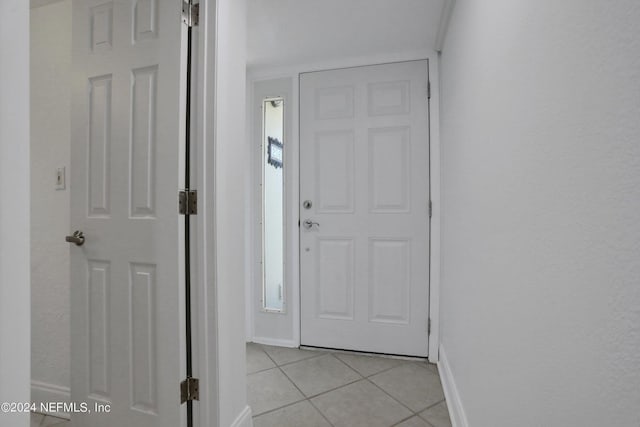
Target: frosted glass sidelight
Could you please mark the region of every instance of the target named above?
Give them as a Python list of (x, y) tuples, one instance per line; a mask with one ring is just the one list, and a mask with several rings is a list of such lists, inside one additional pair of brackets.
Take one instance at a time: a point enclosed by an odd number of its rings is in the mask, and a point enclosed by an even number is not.
[(263, 101), (262, 164), (262, 270), (263, 289), (262, 302), (263, 309), (268, 311), (283, 312), (284, 308), (284, 189), (283, 175), (284, 171), (284, 98), (268, 98)]

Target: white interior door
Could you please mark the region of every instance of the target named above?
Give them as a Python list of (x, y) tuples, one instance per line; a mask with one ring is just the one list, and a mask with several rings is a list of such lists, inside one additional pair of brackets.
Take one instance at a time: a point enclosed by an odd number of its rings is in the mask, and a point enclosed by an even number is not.
[[(300, 188), (301, 341), (303, 345), (418, 356), (427, 356), (428, 343), (429, 213), (428, 64), (426, 60), (307, 73), (300, 76)], [(304, 201), (311, 201), (308, 209)]]
[[(82, 246), (71, 245), (71, 341), (71, 394), (73, 402), (87, 402), (92, 413), (72, 413), (73, 426), (109, 427), (120, 426), (176, 427), (182, 424), (179, 387), (183, 371), (183, 334), (182, 283), (179, 262), (182, 245), (177, 206), (177, 194), (182, 174), (179, 163), (181, 144), (181, 55), (182, 43), (181, 2), (177, 0), (81, 0), (73, 2), (73, 66), (71, 192), (72, 229), (83, 231), (86, 240)], [(95, 413), (94, 404), (108, 404), (111, 412)]]

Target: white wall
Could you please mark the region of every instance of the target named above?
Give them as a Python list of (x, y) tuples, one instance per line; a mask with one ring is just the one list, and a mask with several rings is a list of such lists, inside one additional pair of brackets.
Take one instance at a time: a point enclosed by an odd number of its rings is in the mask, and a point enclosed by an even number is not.
[[(30, 254), (29, 173), (30, 169), (29, 158), (29, 4), (22, 0), (1, 0), (0, 5), (0, 201), (0, 290), (0, 402), (26, 402), (30, 400), (29, 382), (30, 374)], [(0, 427), (25, 427), (29, 425), (29, 414), (0, 414)]]
[(640, 426), (640, 86), (640, 4), (635, 0), (605, 2), (598, 0), (485, 0), (457, 0), (442, 56), (443, 219), (442, 360), (449, 366), (470, 426), (546, 426)]
[(236, 426), (242, 423), (251, 424), (250, 413), (246, 405), (246, 375), (244, 314), (245, 256), (244, 238), (245, 222), (245, 166), (249, 159), (245, 136), (246, 91), (246, 5), (244, 0), (218, 0), (216, 18), (216, 66), (215, 159), (215, 217), (216, 260), (218, 343), (218, 370), (219, 418), (221, 427)]
[(69, 189), (56, 190), (54, 184), (54, 173), (57, 167), (66, 167), (69, 176), (70, 132), (71, 16), (71, 0), (64, 1), (32, 9), (31, 14), (31, 208), (32, 328), (32, 384), (34, 400), (63, 400), (69, 398), (70, 377), (69, 294), (69, 244), (64, 241), (64, 236), (70, 233)]

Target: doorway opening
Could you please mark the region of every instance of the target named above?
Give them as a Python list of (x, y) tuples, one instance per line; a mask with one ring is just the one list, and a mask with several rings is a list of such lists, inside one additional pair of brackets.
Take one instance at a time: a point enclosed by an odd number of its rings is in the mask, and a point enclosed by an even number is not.
[[(400, 350), (397, 343), (389, 346), (395, 349), (368, 349), (386, 353), (421, 355), (437, 362), (438, 334), (439, 176), (438, 127), (429, 125), (437, 120), (437, 54), (434, 49), (436, 32), (425, 31), (424, 23), (432, 19), (433, 29), (437, 29), (442, 4), (403, 6), (376, 3), (339, 5), (339, 15), (330, 7), (309, 11), (302, 5), (284, 9), (274, 4), (248, 3), (249, 22), (247, 71), (248, 79), (248, 144), (253, 155), (249, 174), (252, 192), (249, 209), (248, 250), (250, 273), (246, 283), (246, 341), (270, 345), (293, 347), (315, 343), (301, 340), (309, 323), (303, 321), (305, 314), (338, 324), (343, 320), (347, 325), (356, 305), (366, 306), (357, 310), (364, 323), (392, 330), (417, 320), (413, 341), (422, 343), (422, 348)], [(261, 275), (263, 252), (261, 216), (255, 213), (263, 210), (260, 158), (261, 104), (268, 96), (285, 96), (285, 137), (287, 141), (284, 157), (284, 312), (270, 313), (263, 309), (263, 283)], [(406, 116), (406, 106), (417, 99), (423, 100), (421, 125), (426, 128), (423, 139), (426, 150), (419, 168), (406, 168), (406, 151), (413, 153), (413, 133), (373, 132), (375, 153), (366, 155), (366, 149), (349, 159), (349, 134), (341, 141), (329, 141), (324, 145), (315, 143), (313, 135), (306, 135), (302, 117), (310, 110), (319, 126), (330, 126), (330, 120), (340, 123), (334, 131), (348, 130), (348, 113), (363, 111), (381, 122), (374, 127), (401, 128), (405, 123), (392, 124), (390, 116)], [(414, 233), (407, 232), (400, 238), (374, 230), (371, 235), (373, 247), (356, 248), (358, 239), (348, 233), (331, 232), (330, 222), (338, 217), (339, 205), (351, 203), (393, 223), (393, 214), (411, 215), (415, 211), (423, 216)], [(413, 63), (421, 61), (425, 64), (420, 79), (385, 77), (357, 87), (330, 76), (326, 85), (311, 90), (309, 105), (303, 105), (304, 78), (348, 69), (361, 70), (376, 64)], [(323, 189), (334, 188), (341, 198), (331, 214), (319, 197), (303, 195), (306, 175), (334, 183)], [(385, 209), (384, 192), (401, 198), (420, 187), (425, 200), (413, 200), (408, 208), (395, 200)], [(355, 176), (368, 169), (376, 170), (378, 183), (367, 189), (368, 171), (363, 177)], [(318, 344), (325, 347), (367, 350), (345, 338), (346, 344)], [(328, 261), (331, 255), (336, 262), (333, 268), (319, 268), (312, 260)], [(324, 147), (322, 167), (315, 167), (317, 145)], [(331, 36), (321, 30), (313, 30), (323, 22), (331, 22)], [(407, 31), (397, 34), (389, 22), (402, 22)], [(408, 284), (414, 280), (423, 284), (420, 296)], [(411, 184), (402, 189), (407, 177), (394, 171), (410, 171)], [(411, 303), (422, 300), (422, 307), (406, 309), (408, 299)], [(403, 290), (396, 295), (390, 290), (392, 280)], [(415, 247), (414, 234), (425, 236), (423, 243)], [(423, 172), (427, 179), (422, 181), (414, 176), (414, 169)], [(369, 333), (370, 341), (387, 342), (374, 333)], [(316, 284), (306, 288), (304, 277), (312, 277)], [(345, 162), (363, 162), (358, 167), (344, 168)], [(312, 146), (310, 160), (305, 164), (305, 149)], [(354, 135), (354, 140), (370, 138), (365, 127), (357, 132), (368, 134), (363, 138)], [(367, 273), (365, 264), (375, 266), (379, 270)], [(409, 270), (417, 266), (426, 269), (419, 274)], [(307, 179), (309, 189), (320, 184)], [(385, 167), (380, 159), (387, 157), (390, 165)], [(393, 261), (414, 257), (410, 263)], [(368, 97), (369, 88), (375, 91), (375, 97)], [(369, 161), (380, 163), (369, 169)], [(335, 327), (342, 335), (345, 328)], [(422, 156), (411, 156), (409, 160), (416, 160)], [(425, 233), (418, 231), (426, 224)], [(434, 87), (434, 99), (429, 98)]]

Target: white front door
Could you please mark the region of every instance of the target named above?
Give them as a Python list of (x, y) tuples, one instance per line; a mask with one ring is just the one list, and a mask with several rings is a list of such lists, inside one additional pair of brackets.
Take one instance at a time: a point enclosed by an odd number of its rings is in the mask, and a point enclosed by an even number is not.
[(91, 413), (72, 413), (72, 426), (109, 427), (121, 426), (174, 427), (182, 425), (179, 385), (183, 375), (183, 311), (181, 303), (181, 277), (179, 263), (181, 248), (177, 201), (181, 139), (181, 55), (182, 43), (181, 2), (176, 0), (73, 0), (73, 64), (71, 190), (71, 229), (84, 232), (85, 241), (82, 246), (71, 245), (71, 398), (76, 403), (86, 402)]
[(427, 357), (428, 341), (427, 333), (429, 284), (429, 157), (427, 84), (428, 64), (426, 60), (306, 73), (300, 76), (300, 187), (301, 345)]

